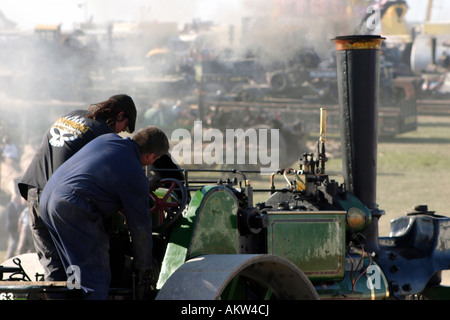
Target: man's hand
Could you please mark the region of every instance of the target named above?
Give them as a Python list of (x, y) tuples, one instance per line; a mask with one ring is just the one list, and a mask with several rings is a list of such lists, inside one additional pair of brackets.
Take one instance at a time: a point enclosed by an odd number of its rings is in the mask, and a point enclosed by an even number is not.
[(160, 270), (157, 261), (153, 259), (151, 268), (141, 269), (137, 270), (137, 282), (136, 295), (138, 300), (144, 299), (150, 295), (156, 288), (156, 283), (158, 279)]

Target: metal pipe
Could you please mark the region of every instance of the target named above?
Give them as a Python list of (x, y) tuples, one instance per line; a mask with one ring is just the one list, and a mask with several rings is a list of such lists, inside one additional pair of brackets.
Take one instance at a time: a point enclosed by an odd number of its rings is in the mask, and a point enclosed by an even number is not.
[[(378, 124), (379, 74), (380, 46), (384, 38), (376, 35), (354, 35), (337, 37), (333, 40), (336, 46), (336, 55), (339, 97), (342, 155), (344, 179), (347, 190), (353, 194), (376, 215), (381, 212), (377, 210), (376, 195)], [(377, 218), (372, 225), (366, 232), (367, 243), (374, 249), (378, 248), (377, 242), (378, 234)]]

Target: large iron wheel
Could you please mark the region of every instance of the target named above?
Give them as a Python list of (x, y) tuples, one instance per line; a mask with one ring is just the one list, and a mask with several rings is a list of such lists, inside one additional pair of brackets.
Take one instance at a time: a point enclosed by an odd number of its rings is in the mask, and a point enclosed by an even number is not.
[(235, 254), (226, 254), (222, 255), (204, 255), (189, 260), (174, 272), (163, 285), (156, 298), (160, 300), (268, 300), (318, 300), (318, 294), (310, 281), (302, 271), (291, 262), (284, 258), (274, 255), (263, 254), (259, 255)]

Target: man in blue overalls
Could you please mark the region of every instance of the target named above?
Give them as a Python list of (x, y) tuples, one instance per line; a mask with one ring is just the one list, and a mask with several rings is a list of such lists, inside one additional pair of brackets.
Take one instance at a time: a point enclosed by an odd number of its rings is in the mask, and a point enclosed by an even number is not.
[(133, 266), (141, 275), (151, 271), (152, 263), (152, 227), (150, 213), (150, 186), (143, 167), (151, 164), (162, 155), (168, 153), (169, 143), (165, 134), (157, 127), (146, 127), (138, 132), (131, 138), (124, 139), (114, 133), (102, 135), (90, 142), (57, 169), (47, 183), (42, 193), (39, 209), (42, 219), (49, 230), (54, 243), (60, 256), (65, 270), (77, 270), (74, 276), (81, 287), (85, 299), (107, 299), (111, 275), (109, 256), (109, 239), (104, 227), (104, 221), (120, 210), (123, 210), (132, 241)]

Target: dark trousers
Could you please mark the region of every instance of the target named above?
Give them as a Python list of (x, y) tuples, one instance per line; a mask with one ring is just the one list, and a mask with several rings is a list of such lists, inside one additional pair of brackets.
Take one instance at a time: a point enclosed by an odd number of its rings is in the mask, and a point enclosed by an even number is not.
[(28, 207), (30, 214), (30, 225), (35, 249), (38, 255), (40, 262), (44, 269), (44, 279), (47, 281), (66, 281), (67, 277), (65, 270), (61, 262), (61, 260), (49, 231), (42, 220), (39, 211), (40, 190), (37, 188), (30, 188), (28, 191)]

